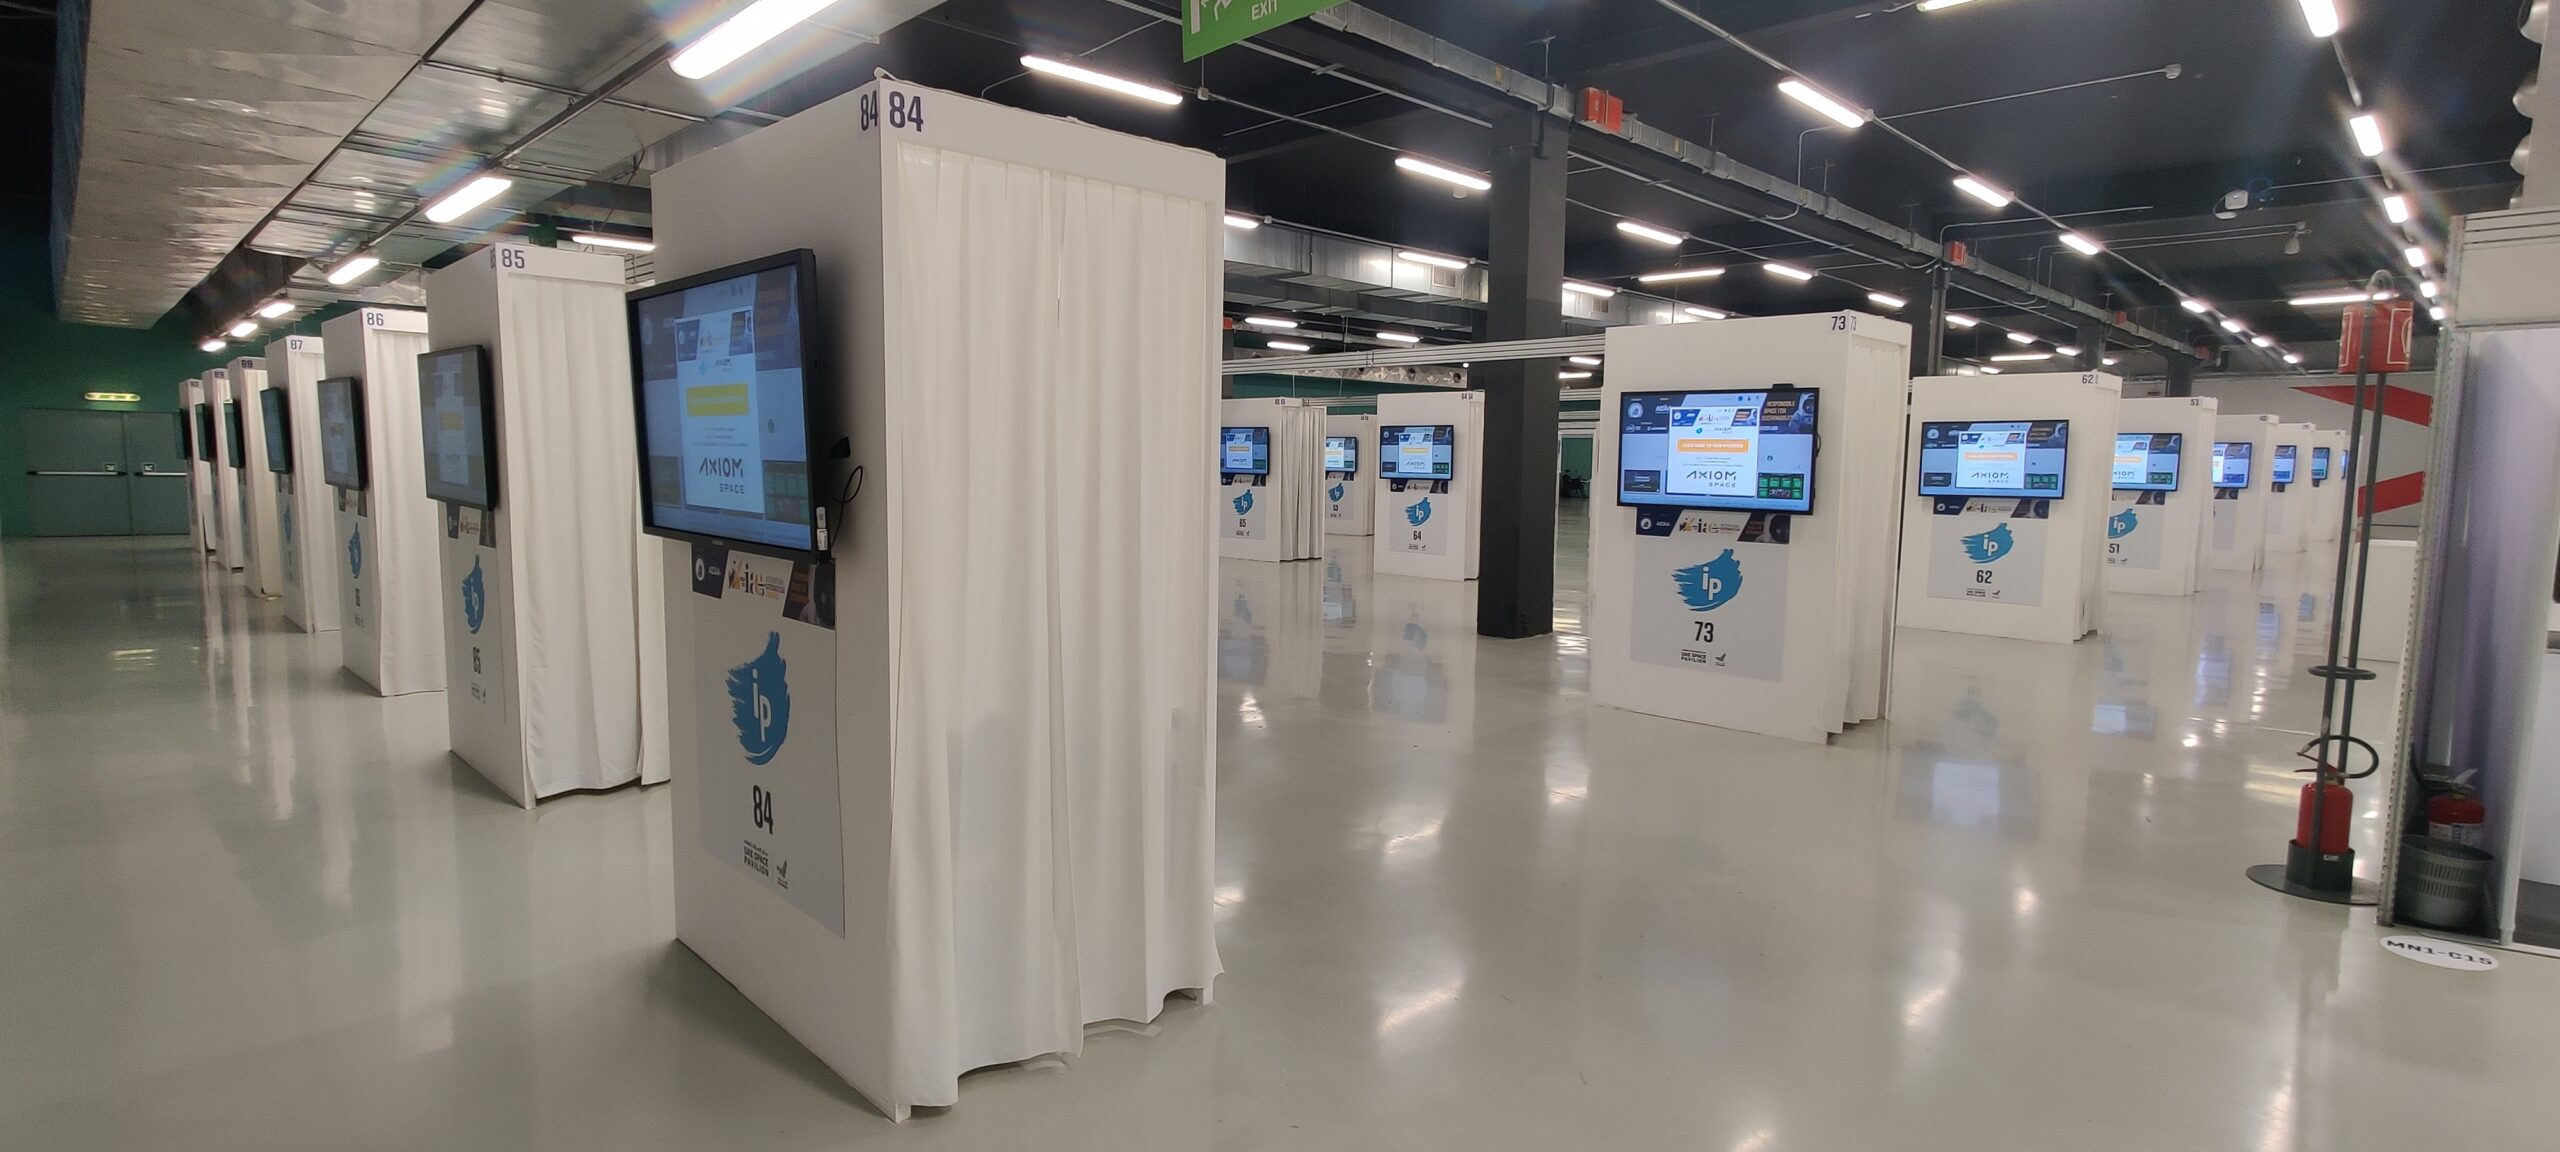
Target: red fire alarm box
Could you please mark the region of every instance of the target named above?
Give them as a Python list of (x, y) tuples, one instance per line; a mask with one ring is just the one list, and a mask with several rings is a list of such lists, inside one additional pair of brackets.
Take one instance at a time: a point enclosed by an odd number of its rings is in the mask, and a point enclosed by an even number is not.
[(1583, 94), (1582, 121), (1614, 134), (1623, 131), (1624, 102), (1621, 98), (1597, 88), (1585, 88)]
[(2342, 319), (2340, 342), (2340, 373), (2347, 374), (2363, 371), (2382, 373), (2409, 371), (2412, 365), (2416, 303), (2406, 299), (2348, 306)]

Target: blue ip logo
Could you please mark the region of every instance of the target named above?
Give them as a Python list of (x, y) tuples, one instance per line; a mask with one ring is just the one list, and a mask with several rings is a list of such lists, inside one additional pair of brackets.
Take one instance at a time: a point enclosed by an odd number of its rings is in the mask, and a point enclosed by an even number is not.
[(1249, 513), (1254, 504), (1253, 492), (1248, 488), (1232, 500), (1231, 504), (1237, 516), (1243, 516)]
[(361, 539), (361, 529), (359, 528), (351, 532), (346, 545), (346, 555), (350, 576), (361, 577), (364, 553)]
[(1429, 521), (1432, 515), (1432, 507), (1429, 498), (1425, 497), (1406, 508), (1405, 513), (1410, 525), (1418, 527)]
[(1684, 604), (1696, 613), (1711, 611), (1731, 601), (1741, 590), (1743, 579), (1739, 561), (1733, 549), (1727, 547), (1716, 559), (1676, 570), (1672, 574), (1673, 581)]
[(769, 763), (780, 751), (788, 735), (790, 707), (786, 664), (779, 651), (779, 633), (772, 631), (760, 655), (728, 671), (725, 684), (732, 703), (732, 720), (748, 764), (760, 766)]
[(2136, 530), (2139, 521), (2134, 509), (2128, 508), (2110, 518), (2108, 526), (2108, 538), (2112, 540), (2128, 536)]
[(480, 559), (475, 556), (473, 568), (463, 579), (460, 586), (460, 600), (468, 631), (476, 635), (481, 631), (485, 617), (486, 600), (485, 579)]
[(2003, 523), (1986, 532), (1964, 537), (1962, 543), (1967, 557), (1974, 562), (1987, 564), (1998, 561), (2013, 550), (2015, 541), (2009, 526)]

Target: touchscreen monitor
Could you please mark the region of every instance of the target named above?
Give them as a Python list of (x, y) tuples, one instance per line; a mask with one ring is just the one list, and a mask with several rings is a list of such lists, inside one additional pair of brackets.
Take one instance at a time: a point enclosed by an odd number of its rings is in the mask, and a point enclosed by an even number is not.
[(283, 474), (292, 472), (289, 429), (289, 411), (284, 388), (270, 387), (260, 391), (260, 399), (267, 468), (270, 472)]
[(193, 405), (194, 443), (196, 447), (194, 458), (209, 463), (215, 462), (216, 453), (214, 423), (210, 405), (202, 402)]
[(2329, 477), (2331, 469), (2331, 449), (2327, 447), (2315, 447), (2312, 451), (2311, 476), (2315, 484), (2325, 481)]
[(1780, 387), (1767, 389), (1629, 393), (1620, 397), (1618, 504), (1720, 510), (1807, 513), (1812, 510), (1819, 409), (1817, 390)]
[(1324, 470), (1330, 473), (1356, 473), (1358, 469), (1359, 454), (1358, 449), (1359, 439), (1355, 436), (1326, 436), (1324, 447)]
[(363, 385), (356, 377), (324, 379), (317, 385), (324, 482), (344, 490), (364, 490), (367, 483), (367, 460)]
[(2065, 420), (2009, 420), (2005, 421), (1927, 422), (1922, 425), (1919, 494), (1926, 496), (2001, 498), (2062, 498), (2065, 493), (2069, 422)]
[(245, 434), (243, 418), (236, 400), (224, 400), (223, 405), (226, 455), (223, 462), (228, 468), (245, 468)]
[(475, 345), (423, 353), (418, 360), (421, 442), (427, 496), (442, 502), (486, 509), (496, 507), (498, 477), (491, 457), (496, 440), (495, 407), (488, 381), (488, 358), (484, 347)]
[(2212, 453), (2214, 487), (2225, 489), (2246, 488), (2250, 482), (2254, 442), (2243, 441), (2239, 442), (2215, 442)]
[(824, 551), (818, 450), (837, 444), (843, 433), (819, 419), (828, 384), (821, 355), (814, 253), (801, 248), (633, 291), (628, 297), (645, 530), (653, 535), (748, 548), (788, 556), (815, 556)]
[(2295, 445), (2276, 445), (2274, 449), (2270, 475), (2272, 484), (2291, 484), (2295, 481), (2298, 450)]
[(1386, 479), (1433, 481), (1454, 479), (1454, 425), (1390, 425), (1381, 427), (1380, 477)]
[(2117, 438), (2111, 480), (2113, 489), (2140, 491), (2175, 491), (2178, 486), (2184, 435), (2177, 433), (2120, 433)]
[(1220, 467), (1222, 474), (1264, 475), (1270, 471), (1270, 430), (1266, 427), (1223, 427), (1221, 433)]

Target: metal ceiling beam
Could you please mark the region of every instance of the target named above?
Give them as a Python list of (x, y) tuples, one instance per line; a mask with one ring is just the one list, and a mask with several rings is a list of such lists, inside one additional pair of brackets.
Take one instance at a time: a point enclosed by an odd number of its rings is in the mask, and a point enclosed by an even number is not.
[(1375, 316), (1447, 330), (1472, 331), (1482, 315), (1483, 304), (1445, 304), (1373, 294), (1354, 289), (1319, 287), (1277, 278), (1230, 271), (1225, 276), (1226, 295), (1231, 299), (1249, 300), (1272, 307), (1332, 315), (1358, 315)]
[(1598, 355), (1605, 352), (1606, 335), (1596, 334), (1504, 342), (1433, 346), (1336, 354), (1238, 359), (1221, 362), (1222, 377), (1255, 373), (1296, 373), (1388, 367), (1407, 367), (1474, 363), (1478, 361), (1503, 361), (1558, 358), (1574, 355)]

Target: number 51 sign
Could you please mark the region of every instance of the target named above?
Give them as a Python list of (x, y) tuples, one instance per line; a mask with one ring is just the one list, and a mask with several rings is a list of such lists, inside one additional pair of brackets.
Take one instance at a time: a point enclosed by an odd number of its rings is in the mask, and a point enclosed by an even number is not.
[(1253, 35), (1315, 13), (1343, 0), (1183, 0), (1183, 60), (1194, 60)]

